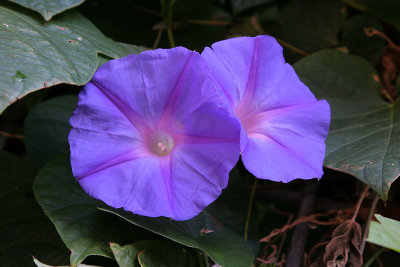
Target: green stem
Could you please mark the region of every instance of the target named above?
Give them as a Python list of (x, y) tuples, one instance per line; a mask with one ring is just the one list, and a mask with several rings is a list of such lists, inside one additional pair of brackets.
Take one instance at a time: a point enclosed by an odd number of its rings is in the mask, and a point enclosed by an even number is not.
[(168, 24), (167, 26), (167, 32), (171, 48), (175, 47), (175, 44), (173, 34), (170, 26)]
[(202, 252), (198, 249), (197, 248), (196, 252), (199, 264), (200, 267), (205, 267), (205, 263), (202, 256), (201, 255)]
[(256, 177), (255, 180), (252, 186), (252, 188), (250, 196), (248, 205), (247, 214), (245, 225), (244, 236), (244, 240), (246, 240), (247, 242), (248, 236), (248, 231), (250, 220), (253, 203), (255, 192), (257, 184), (258, 179)]
[(382, 248), (378, 250), (368, 261), (364, 266), (364, 267), (368, 267), (372, 265), (375, 260), (384, 252), (388, 249), (385, 248)]

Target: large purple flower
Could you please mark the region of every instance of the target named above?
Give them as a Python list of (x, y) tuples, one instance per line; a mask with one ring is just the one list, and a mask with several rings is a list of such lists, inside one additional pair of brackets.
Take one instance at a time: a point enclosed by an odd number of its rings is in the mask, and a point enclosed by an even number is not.
[(308, 179), (322, 176), (323, 172), (322, 167), (325, 151), (325, 140), (329, 129), (330, 119), (330, 111), (329, 104), (324, 100), (318, 101), (306, 86), (299, 79), (291, 66), (285, 62), (281, 47), (274, 38), (267, 36), (259, 36), (254, 38), (246, 37), (240, 37), (214, 43), (211, 48), (206, 48), (201, 55), (207, 62), (213, 77), (223, 91), (233, 111), (241, 121), (242, 126), (241, 141), (242, 159), (246, 168), (258, 178), (287, 182), (296, 178)]
[(180, 47), (167, 50), (159, 49), (111, 61), (101, 66), (92, 79), (80, 93), (78, 106), (70, 120), (72, 127), (69, 137), (71, 152), (71, 163), (74, 176), (89, 195), (102, 200), (110, 206), (118, 208), (122, 207), (137, 214), (154, 217), (163, 216), (179, 220), (190, 219), (218, 197), (222, 189), (227, 186), (229, 172), (236, 163), (239, 156), (240, 125), (221, 103), (215, 85), (210, 79), (207, 65), (198, 53)]

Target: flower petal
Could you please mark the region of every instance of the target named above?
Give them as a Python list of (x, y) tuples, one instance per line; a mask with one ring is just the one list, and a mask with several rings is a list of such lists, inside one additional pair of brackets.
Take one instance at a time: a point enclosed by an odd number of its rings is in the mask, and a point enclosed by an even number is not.
[(167, 189), (164, 185), (162, 170), (159, 159), (153, 156), (141, 157), (134, 160), (106, 168), (92, 175), (87, 176), (83, 179), (79, 180), (79, 183), (88, 194), (103, 201), (110, 206), (117, 208), (123, 208), (126, 210), (131, 211), (137, 214), (154, 217), (157, 216), (174, 217), (171, 208)]
[(330, 119), (330, 109), (327, 101), (316, 101), (308, 104), (268, 111), (254, 115), (252, 119), (259, 121), (249, 134), (248, 144), (242, 155), (242, 159), (244, 164), (249, 171), (259, 178), (286, 182), (298, 178), (308, 179), (317, 177), (321, 177), (323, 173), (322, 168), (325, 152), (325, 140), (328, 132)]
[(99, 68), (93, 79), (81, 92), (78, 107), (71, 119), (72, 129), (69, 136), (73, 174), (87, 193), (116, 208), (122, 207), (137, 214), (155, 217), (164, 216), (179, 220), (189, 219), (197, 215), (204, 207), (217, 198), (227, 183), (229, 171), (237, 162), (240, 152), (239, 146), (240, 124), (226, 109), (225, 103), (218, 102), (217, 88), (210, 77), (207, 65), (199, 54), (183, 48), (176, 48), (168, 50), (160, 49), (108, 62)]
[(231, 143), (218, 142), (209, 144), (201, 143), (194, 143), (181, 146), (174, 151), (171, 158), (171, 174), (173, 178), (171, 181), (173, 204), (176, 218), (181, 219), (190, 219), (199, 213), (203, 208), (207, 206), (216, 199), (227, 185), (229, 177), (229, 172), (237, 162), (238, 158), (238, 144)]
[(247, 37), (242, 37), (234, 38), (214, 43), (211, 48), (205, 48), (201, 55), (205, 59), (209, 66), (211, 74), (224, 91), (234, 110), (240, 105), (246, 104), (246, 106), (252, 104), (247, 102), (253, 99), (256, 99), (274, 86), (279, 79), (285, 62), (282, 53), (282, 47), (278, 44), (274, 38), (267, 36), (259, 36), (255, 38)]
[(208, 48), (203, 51), (202, 55), (209, 65), (212, 77), (226, 96), (230, 104), (231, 108), (242, 124), (241, 143), (242, 157), (245, 167), (257, 177), (265, 179), (289, 181), (296, 178), (312, 178), (321, 176), (325, 149), (325, 139), (329, 129), (330, 115), (328, 102), (318, 102), (310, 90), (300, 81), (292, 67), (285, 63), (281, 47), (274, 38), (267, 36), (258, 36), (254, 38), (242, 37), (225, 40), (212, 45), (212, 49)]
[(84, 129), (97, 132), (111, 134), (125, 137), (138, 138), (140, 133), (136, 129), (123, 113), (94, 85), (89, 83), (80, 91), (78, 105), (70, 119), (70, 124), (75, 128)]

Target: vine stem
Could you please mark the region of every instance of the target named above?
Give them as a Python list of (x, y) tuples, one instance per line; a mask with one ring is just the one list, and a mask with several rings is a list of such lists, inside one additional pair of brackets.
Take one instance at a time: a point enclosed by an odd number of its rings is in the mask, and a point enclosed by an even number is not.
[(376, 209), (377, 204), (379, 201), (380, 198), (376, 193), (375, 196), (371, 205), (366, 223), (365, 224), (364, 230), (359, 248), (361, 254), (362, 256), (365, 246), (366, 240), (369, 230), (370, 223)]
[(172, 30), (169, 24), (167, 27), (167, 33), (169, 40), (171, 48), (175, 47), (174, 37), (173, 36)]
[(368, 261), (364, 266), (364, 267), (368, 267), (372, 265), (372, 263), (384, 252), (388, 250), (386, 248), (382, 248), (378, 250)]
[(244, 236), (244, 240), (246, 240), (247, 242), (248, 236), (248, 231), (250, 220), (252, 208), (254, 198), (257, 185), (257, 183), (258, 179), (256, 177), (253, 183), (250, 196), (247, 210), (247, 214), (245, 224)]
[(361, 205), (364, 199), (368, 192), (369, 188), (370, 187), (366, 186), (365, 187), (355, 207), (355, 209), (353, 215), (351, 219), (353, 222), (357, 218)]

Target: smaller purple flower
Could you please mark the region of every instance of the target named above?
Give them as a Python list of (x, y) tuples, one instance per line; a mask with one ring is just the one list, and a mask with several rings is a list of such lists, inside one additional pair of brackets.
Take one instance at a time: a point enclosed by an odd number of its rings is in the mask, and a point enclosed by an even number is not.
[(79, 95), (78, 106), (70, 120), (72, 127), (69, 137), (71, 152), (71, 164), (74, 176), (87, 193), (113, 207), (120, 208), (142, 215), (154, 217), (163, 216), (179, 220), (191, 219), (220, 195), (222, 189), (227, 186), (229, 172), (237, 162), (239, 155), (240, 125), (221, 103), (215, 85), (210, 78), (208, 67), (198, 53), (179, 47), (170, 50), (159, 49), (111, 61), (101, 66)]
[(323, 163), (325, 152), (325, 140), (328, 133), (330, 121), (330, 106), (325, 100), (318, 101), (308, 88), (300, 81), (292, 67), (284, 61), (282, 48), (275, 39), (269, 36), (259, 36), (254, 38), (248, 37), (242, 37), (225, 40), (213, 44), (211, 48), (207, 48), (203, 51), (202, 56), (208, 64), (214, 80), (220, 87), (228, 102), (242, 125), (241, 138), (241, 148), (242, 160), (246, 168), (258, 178), (288, 182), (296, 178), (308, 179), (323, 176)]

